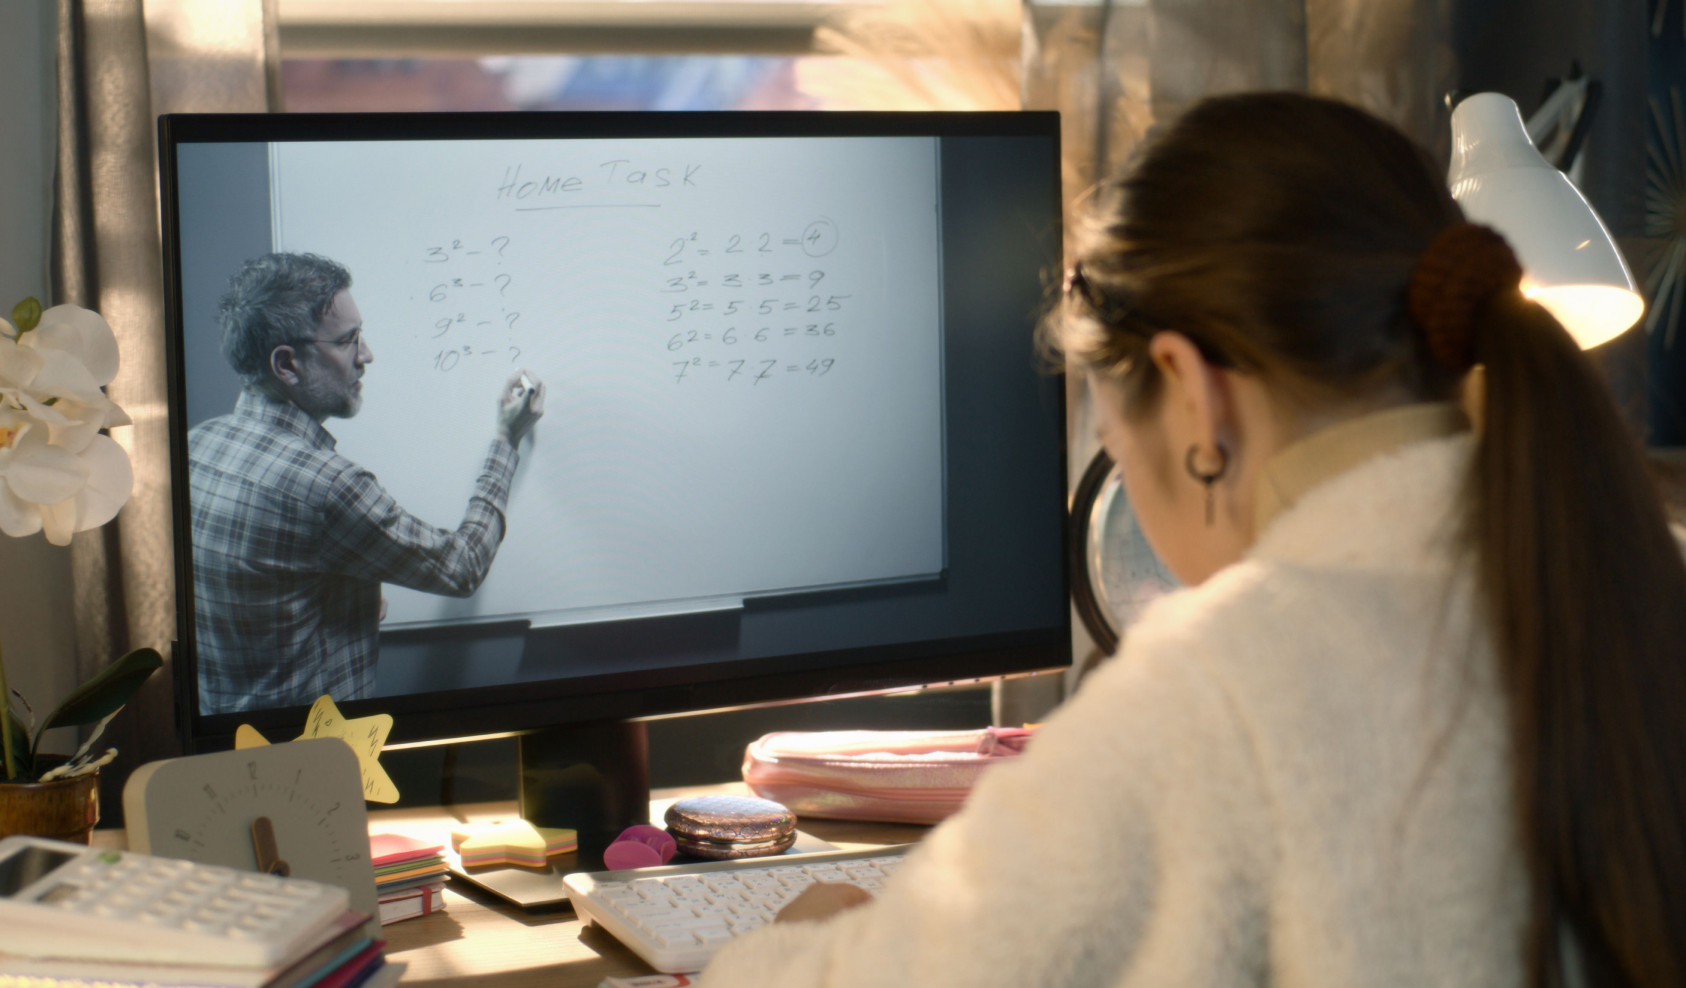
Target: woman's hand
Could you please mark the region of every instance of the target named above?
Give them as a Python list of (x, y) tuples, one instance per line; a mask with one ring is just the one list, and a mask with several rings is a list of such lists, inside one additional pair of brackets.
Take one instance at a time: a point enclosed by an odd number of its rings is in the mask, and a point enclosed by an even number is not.
[(775, 918), (775, 923), (810, 921), (827, 919), (837, 914), (870, 901), (874, 898), (873, 894), (852, 884), (840, 883), (817, 883), (807, 888), (780, 911)]

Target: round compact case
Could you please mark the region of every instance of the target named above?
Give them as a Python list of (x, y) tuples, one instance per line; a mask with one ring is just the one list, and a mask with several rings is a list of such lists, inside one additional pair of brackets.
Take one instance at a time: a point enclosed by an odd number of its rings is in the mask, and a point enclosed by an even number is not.
[(681, 853), (701, 858), (724, 860), (757, 857), (782, 853), (795, 843), (796, 816), (782, 804), (759, 798), (730, 795), (708, 795), (683, 799), (672, 805), (665, 814), (665, 822)]

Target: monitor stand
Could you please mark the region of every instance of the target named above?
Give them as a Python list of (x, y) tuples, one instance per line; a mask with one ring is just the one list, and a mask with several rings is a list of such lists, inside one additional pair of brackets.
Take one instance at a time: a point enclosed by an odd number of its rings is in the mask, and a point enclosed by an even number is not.
[[(519, 736), (520, 816), (536, 826), (572, 828), (578, 834), (579, 852), (550, 859), (546, 868), (513, 867), (464, 869), (454, 853), (446, 852), (453, 876), (481, 887), (521, 907), (530, 909), (566, 905), (568, 900), (560, 878), (572, 872), (603, 870), (602, 853), (625, 828), (638, 823), (655, 822), (659, 827), (667, 802), (652, 808), (648, 778), (647, 735), (643, 722), (597, 722), (540, 730)], [(795, 845), (787, 853), (807, 853), (837, 849), (832, 845), (799, 830)]]
[(648, 744), (646, 726), (640, 722), (596, 722), (542, 730), (518, 736), (520, 816), (536, 826), (574, 829), (579, 837), (578, 869), (600, 869), (603, 851), (629, 826), (649, 822)]

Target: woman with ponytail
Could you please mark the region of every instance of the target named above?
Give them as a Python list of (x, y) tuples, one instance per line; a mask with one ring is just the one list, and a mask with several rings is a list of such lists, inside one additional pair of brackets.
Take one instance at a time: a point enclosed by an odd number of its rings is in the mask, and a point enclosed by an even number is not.
[(963, 811), (932, 833), (875, 900), (854, 909), (845, 892), (807, 892), (772, 927), (727, 946), (706, 973), (709, 985), (1482, 985), (1658, 988), (1686, 984), (1686, 569), (1640, 455), (1596, 372), (1552, 316), (1523, 296), (1515, 254), (1495, 231), (1467, 223), (1430, 160), (1392, 127), (1340, 102), (1261, 93), (1204, 101), (1151, 141), (1124, 176), (1098, 190), (1077, 259), (1043, 328), (1047, 341), (1083, 370), (1144, 533), (1188, 588), (1160, 600), (1132, 629), (1121, 649), (1045, 727), (1024, 757), (989, 773)]

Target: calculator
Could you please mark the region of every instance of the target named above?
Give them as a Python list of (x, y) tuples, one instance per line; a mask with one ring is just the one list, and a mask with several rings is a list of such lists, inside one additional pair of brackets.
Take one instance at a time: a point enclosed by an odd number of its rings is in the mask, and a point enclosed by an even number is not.
[(232, 967), (274, 967), (291, 961), (349, 908), (348, 891), (335, 886), (32, 837), (14, 836), (0, 840), (0, 952), (21, 956), (168, 963), (211, 963)]

